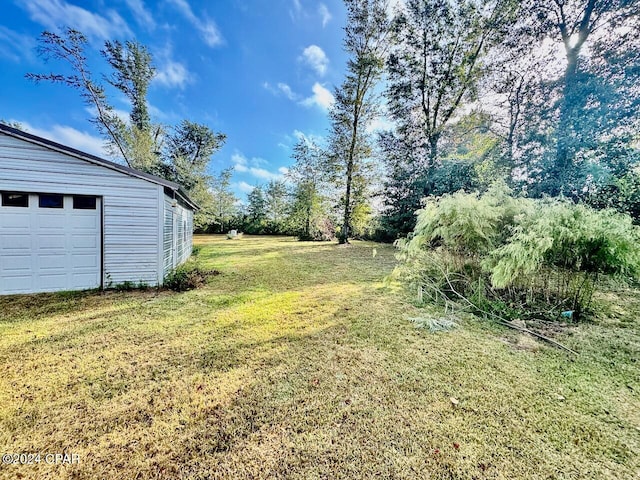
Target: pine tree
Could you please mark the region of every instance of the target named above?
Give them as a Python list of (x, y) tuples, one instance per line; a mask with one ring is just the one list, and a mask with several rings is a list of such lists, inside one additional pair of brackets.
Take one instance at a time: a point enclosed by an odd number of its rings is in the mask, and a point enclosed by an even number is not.
[(342, 84), (335, 92), (335, 102), (330, 115), (332, 124), (330, 136), (329, 155), (329, 163), (334, 172), (337, 183), (344, 192), (341, 199), (342, 221), (339, 238), (339, 243), (347, 243), (351, 233), (353, 207), (352, 189), (356, 178), (363, 175), (364, 164), (371, 156), (372, 149), (370, 136), (367, 132), (367, 127), (378, 114), (375, 90), (382, 75), (387, 44), (388, 25), (385, 2), (381, 0), (345, 0), (349, 22), (345, 28), (344, 48), (350, 56), (347, 67), (347, 74)]

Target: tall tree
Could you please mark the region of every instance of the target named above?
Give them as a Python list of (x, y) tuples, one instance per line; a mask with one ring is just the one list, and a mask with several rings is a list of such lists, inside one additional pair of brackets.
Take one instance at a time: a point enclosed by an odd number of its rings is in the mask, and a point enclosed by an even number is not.
[(156, 72), (152, 62), (152, 58), (146, 47), (136, 42), (127, 41), (123, 43), (117, 40), (113, 42), (107, 40), (101, 53), (110, 65), (113, 71), (111, 75), (106, 78), (108, 82), (124, 94), (131, 104), (130, 120), (132, 125), (142, 131), (150, 130), (151, 122), (148, 110), (147, 95), (148, 87)]
[(238, 200), (231, 190), (231, 177), (233, 173), (233, 168), (226, 168), (218, 175), (212, 177), (210, 184), (210, 190), (212, 197), (208, 226), (212, 224), (215, 226), (215, 231), (219, 233), (225, 233), (229, 227), (233, 218), (237, 215), (238, 211), (237, 204)]
[(135, 161), (126, 142), (126, 122), (118, 116), (107, 99), (104, 86), (95, 79), (88, 65), (85, 50), (87, 43), (87, 37), (76, 29), (66, 28), (62, 35), (46, 31), (42, 33), (39, 40), (38, 54), (46, 60), (59, 60), (68, 64), (71, 69), (72, 73), (67, 75), (53, 73), (45, 74), (27, 73), (26, 77), (38, 83), (44, 81), (66, 85), (78, 91), (85, 104), (94, 110), (94, 116), (91, 120), (96, 126), (99, 132), (103, 135), (112, 154), (119, 156), (130, 166), (135, 166)]
[(257, 186), (247, 195), (248, 201), (247, 210), (248, 220), (247, 231), (250, 233), (254, 233), (258, 234), (263, 233), (264, 226), (267, 216), (267, 204), (262, 186)]
[[(474, 161), (481, 162), (485, 160), (486, 148), (476, 151), (478, 159), (467, 159), (468, 152), (461, 152), (457, 143), (468, 143), (468, 137), (476, 133), (481, 122), (469, 122), (468, 112), (475, 101), (479, 82), (485, 72), (484, 68), (488, 52), (498, 44), (514, 20), (516, 5), (512, 0), (494, 0), (483, 3), (471, 0), (407, 0), (396, 11), (391, 24), (391, 47), (386, 66), (389, 80), (386, 92), (390, 115), (395, 122), (395, 133), (388, 132), (380, 136), (379, 140), (387, 172), (383, 218), (383, 224), (392, 238), (409, 233), (415, 224), (414, 212), (420, 208), (423, 196), (446, 193), (451, 189), (471, 188), (474, 184)], [(470, 126), (476, 131), (463, 133)]]
[(211, 157), (222, 147), (226, 138), (225, 134), (214, 133), (208, 126), (184, 120), (166, 137), (166, 147), (162, 160), (158, 166), (159, 172), (152, 172), (162, 176), (183, 186), (192, 199), (199, 205), (200, 209), (196, 214), (194, 224), (200, 231), (216, 221), (213, 206), (214, 199), (212, 191), (212, 186), (214, 179), (208, 172), (208, 167), (211, 161)]
[(340, 185), (345, 189), (341, 201), (343, 211), (339, 242), (347, 243), (350, 235), (353, 206), (352, 191), (354, 178), (362, 174), (363, 164), (371, 155), (371, 141), (366, 129), (378, 113), (375, 89), (382, 75), (387, 45), (386, 40), (388, 25), (385, 2), (381, 0), (345, 0), (348, 18), (345, 30), (344, 48), (350, 56), (347, 66), (347, 74), (342, 84), (335, 92), (335, 102), (330, 115), (332, 123), (329, 148), (332, 167), (336, 170)]
[(504, 0), (480, 3), (470, 0), (407, 0), (405, 6), (398, 11), (392, 24), (392, 48), (387, 64), (389, 83), (387, 94), (391, 116), (398, 123), (398, 132), (407, 144), (429, 159), (428, 169), (434, 168), (438, 160), (438, 148), (445, 129), (454, 121), (464, 101), (475, 93), (478, 81), (482, 73), (483, 55), (500, 37), (513, 14), (513, 2)]
[(322, 239), (323, 236), (320, 231), (319, 224), (326, 224), (325, 220), (327, 216), (322, 191), (326, 179), (323, 166), (325, 154), (320, 146), (312, 139), (304, 137), (298, 141), (294, 147), (292, 156), (295, 162), (288, 172), (288, 177), (293, 185), (293, 190), (290, 208), (290, 221), (293, 232), (297, 235), (300, 240), (309, 240)]
[(637, 87), (638, 74), (637, 63), (640, 59), (640, 2), (633, 0), (537, 0), (528, 4), (525, 14), (532, 24), (531, 28), (540, 41), (549, 41), (560, 46), (563, 70), (557, 82), (556, 105), (557, 110), (551, 113), (558, 119), (555, 128), (555, 157), (547, 172), (543, 188), (544, 192), (553, 195), (561, 193), (573, 195), (583, 189), (584, 177), (589, 175), (584, 159), (594, 154), (612, 135), (616, 138), (625, 127), (635, 128), (640, 100), (640, 91)]
[(165, 177), (180, 184), (188, 190), (192, 189), (196, 184), (206, 178), (206, 171), (212, 156), (223, 146), (226, 139), (226, 135), (214, 132), (206, 125), (184, 120), (175, 127), (172, 133), (167, 136), (167, 145), (165, 155)]
[[(46, 60), (59, 60), (71, 67), (71, 73), (67, 75), (53, 73), (47, 74), (28, 73), (27, 77), (37, 82), (46, 81), (63, 84), (77, 90), (94, 115), (93, 122), (105, 139), (111, 154), (134, 168), (163, 177), (181, 184), (200, 207), (194, 223), (202, 230), (212, 219), (212, 204), (211, 183), (213, 179), (207, 172), (212, 155), (222, 147), (226, 138), (224, 134), (213, 132), (208, 126), (185, 120), (171, 130), (153, 123), (150, 117), (147, 98), (148, 88), (155, 74), (152, 56), (144, 45), (134, 42), (107, 41), (101, 53), (110, 68), (110, 74), (103, 76), (107, 83), (96, 80), (88, 66), (86, 53), (87, 39), (81, 32), (68, 28), (61, 35), (45, 31), (40, 38), (39, 54)], [(131, 107), (128, 119), (119, 117), (108, 99), (105, 87), (110, 85), (125, 96)]]
[(265, 189), (265, 198), (268, 218), (272, 224), (271, 228), (274, 233), (281, 233), (283, 229), (282, 223), (286, 213), (288, 192), (284, 181), (280, 180), (271, 180), (267, 185)]

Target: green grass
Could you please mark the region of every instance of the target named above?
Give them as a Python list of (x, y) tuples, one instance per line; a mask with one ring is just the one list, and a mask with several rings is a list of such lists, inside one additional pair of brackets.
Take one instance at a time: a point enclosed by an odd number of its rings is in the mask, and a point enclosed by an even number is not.
[(462, 317), (458, 329), (434, 334), (416, 327), (409, 319), (423, 314), (404, 300), (397, 286), (385, 286), (384, 278), (395, 266), (393, 247), (357, 242), (350, 248), (327, 243), (301, 243), (288, 238), (247, 237), (231, 242), (220, 236), (197, 237), (201, 266), (222, 271), (204, 288), (179, 294), (163, 291), (59, 294), (0, 298), (0, 452), (77, 453), (82, 457), (79, 465), (0, 466), (0, 478), (144, 479), (271, 478), (433, 478), (437, 479), (592, 478), (638, 479), (640, 468), (640, 302), (635, 291), (609, 292), (598, 297), (606, 312), (600, 320), (561, 329), (552, 335), (580, 353), (577, 358), (476, 318)]

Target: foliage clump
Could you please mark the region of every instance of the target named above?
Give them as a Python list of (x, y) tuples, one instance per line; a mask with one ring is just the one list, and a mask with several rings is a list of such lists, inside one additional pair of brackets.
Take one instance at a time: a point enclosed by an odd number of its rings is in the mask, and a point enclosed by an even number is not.
[(194, 262), (189, 262), (177, 267), (167, 274), (164, 280), (164, 286), (169, 289), (177, 292), (181, 292), (195, 289), (204, 286), (212, 276), (219, 275), (220, 272), (216, 270), (207, 270), (202, 268)]
[(483, 195), (459, 192), (425, 200), (424, 208), (417, 213), (417, 226), (407, 240), (398, 241), (400, 265), (394, 273), (417, 293), (419, 301), (447, 302), (460, 300), (478, 310), (506, 316), (539, 316), (557, 318), (562, 311), (571, 310), (575, 319), (590, 308), (592, 296), (598, 281), (606, 277), (627, 281), (640, 278), (640, 228), (634, 226), (631, 217), (611, 210), (597, 210), (562, 199), (546, 199), (534, 200), (515, 197), (504, 184), (495, 184)]

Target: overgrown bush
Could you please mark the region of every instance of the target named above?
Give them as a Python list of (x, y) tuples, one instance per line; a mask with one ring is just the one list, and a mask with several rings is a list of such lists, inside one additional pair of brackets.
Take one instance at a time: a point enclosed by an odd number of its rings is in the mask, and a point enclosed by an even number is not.
[(308, 232), (302, 231), (298, 232), (297, 236), (300, 241), (332, 241), (335, 237), (335, 226), (331, 219), (327, 217), (319, 217), (314, 219), (310, 224)]
[(499, 289), (511, 288), (532, 290), (541, 294), (547, 301), (554, 300), (579, 315), (583, 308), (589, 307), (594, 289), (600, 276), (612, 276), (626, 280), (639, 277), (640, 271), (640, 240), (639, 229), (633, 225), (631, 217), (611, 210), (595, 210), (586, 206), (558, 200), (554, 201), (539, 201), (535, 210), (519, 220), (508, 243), (497, 249), (483, 262), (483, 267), (490, 272), (492, 286)]
[(218, 270), (207, 270), (203, 269), (194, 262), (188, 262), (177, 267), (167, 274), (164, 280), (164, 286), (169, 289), (179, 292), (187, 291), (204, 286), (211, 277), (219, 274)]
[(640, 234), (630, 217), (610, 210), (597, 211), (589, 207), (560, 200), (533, 200), (514, 197), (504, 184), (496, 184), (483, 195), (458, 193), (427, 199), (424, 208), (419, 211), (415, 230), (408, 239), (397, 242), (400, 264), (394, 273), (417, 294), (418, 300), (442, 302), (461, 301), (478, 309), (506, 316), (543, 316), (556, 318), (562, 310), (572, 310), (576, 319), (590, 306), (592, 295), (599, 278), (615, 276), (625, 281), (640, 276)]

